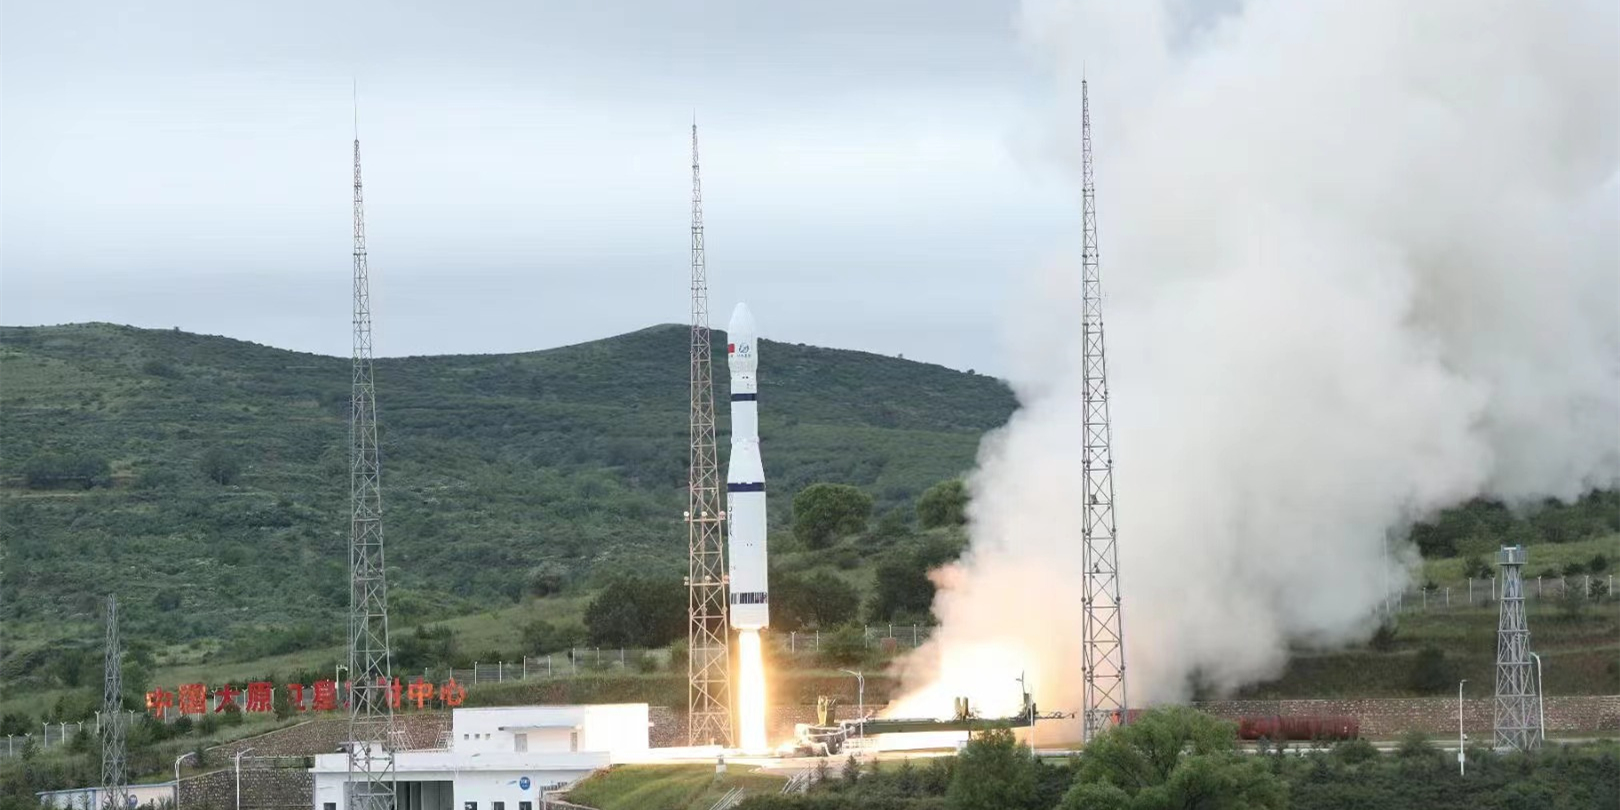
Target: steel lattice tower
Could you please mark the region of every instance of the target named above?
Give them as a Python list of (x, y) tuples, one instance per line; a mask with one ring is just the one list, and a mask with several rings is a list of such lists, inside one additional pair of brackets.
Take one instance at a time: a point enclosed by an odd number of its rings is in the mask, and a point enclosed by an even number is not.
[(350, 420), (351, 541), (350, 545), (351, 599), (349, 623), (349, 757), (347, 810), (395, 810), (394, 716), (389, 697), (391, 677), (380, 483), (380, 469), (372, 354), (372, 327), (361, 168), (360, 143), (357, 136), (354, 141), (353, 208), (353, 354)]
[(121, 660), (122, 649), (119, 636), (116, 597), (108, 596), (106, 606), (105, 663), (104, 694), (101, 729), (103, 806), (109, 810), (125, 810), (128, 806), (129, 793), (127, 783), (125, 736), (126, 718), (122, 703)]
[(1523, 546), (1502, 547), (1498, 557), (1502, 577), (1495, 686), (1495, 708), (1494, 712), (1495, 746), (1499, 749), (1510, 748), (1526, 752), (1539, 744), (1536, 697), (1529, 653), (1529, 632), (1525, 610), (1522, 570), (1527, 558)]
[(723, 519), (717, 458), (705, 251), (696, 123), (692, 128), (691, 303), (690, 360), (690, 440), (689, 501), (685, 517), (689, 531), (689, 731), (689, 745), (719, 743), (728, 747), (731, 741), (728, 602), (725, 573)]
[(1084, 722), (1083, 739), (1087, 741), (1114, 722), (1123, 722), (1126, 706), (1126, 673), (1115, 520), (1111, 430), (1098, 254), (1093, 156), (1087, 83), (1082, 80), (1083, 221), (1083, 320), (1084, 378), (1083, 411), (1084, 446), (1082, 456), (1085, 484), (1083, 535), (1083, 630)]

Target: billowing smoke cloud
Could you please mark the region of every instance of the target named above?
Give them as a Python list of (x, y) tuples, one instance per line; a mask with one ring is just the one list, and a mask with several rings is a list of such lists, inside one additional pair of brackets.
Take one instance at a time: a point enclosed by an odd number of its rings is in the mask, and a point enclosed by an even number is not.
[[(1518, 502), (1620, 483), (1620, 8), (1613, 3), (1348, 0), (1247, 2), (1214, 19), (1186, 19), (1178, 4), (1040, 1), (1025, 7), (1024, 28), (1053, 68), (1058, 96), (1055, 153), (1078, 184), (1081, 69), (1090, 73), (1115, 439), (1117, 505), (1132, 703), (1185, 699), (1193, 676), (1225, 690), (1278, 674), (1292, 645), (1338, 646), (1365, 636), (1387, 588), (1403, 585), (1410, 549), (1383, 554), (1384, 537), (1437, 510), (1483, 492)], [(952, 695), (969, 695), (987, 712), (1016, 706), (1017, 674), (1026, 667), (1042, 704), (1080, 708), (1080, 321), (1078, 261), (1060, 261), (1033, 276), (1011, 332), (1022, 410), (984, 445), (972, 479), (971, 550), (940, 578), (937, 638), (902, 667), (912, 695), (896, 713), (948, 711)]]

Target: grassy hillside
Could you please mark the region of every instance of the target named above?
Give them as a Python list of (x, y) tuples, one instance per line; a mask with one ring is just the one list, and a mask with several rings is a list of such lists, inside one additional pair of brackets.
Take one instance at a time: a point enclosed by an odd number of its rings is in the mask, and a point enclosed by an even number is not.
[[(187, 333), (96, 324), (0, 330), (0, 535), (6, 596), (0, 614), (8, 635), (0, 683), (38, 674), (41, 651), (56, 644), (99, 646), (99, 600), (108, 592), (119, 594), (127, 637), (165, 648), (224, 643), (229, 658), (257, 658), (340, 642), (347, 597), (346, 565), (348, 360)], [(688, 392), (686, 327), (661, 326), (590, 343), (524, 354), (386, 359), (376, 363), (392, 607), (395, 620), (404, 625), (511, 605), (534, 586), (576, 591), (620, 570), (679, 572), (683, 568)], [(1004, 422), (1015, 406), (1011, 392), (995, 379), (873, 354), (764, 342), (762, 362), (762, 434), (773, 491), (772, 524), (785, 525), (791, 492), (814, 481), (858, 484), (877, 498), (880, 512), (971, 466), (981, 433)], [(110, 468), (83, 481), (29, 481), (40, 461), (75, 456), (100, 457)], [(203, 471), (210, 453), (241, 465), (238, 477), (222, 485)], [(726, 436), (724, 361), (715, 364), (722, 445)]]

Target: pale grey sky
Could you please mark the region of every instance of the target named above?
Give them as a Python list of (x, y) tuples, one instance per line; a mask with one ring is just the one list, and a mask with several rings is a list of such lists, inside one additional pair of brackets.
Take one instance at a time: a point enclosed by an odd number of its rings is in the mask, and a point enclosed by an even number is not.
[(687, 317), (690, 117), (700, 120), (713, 311), (748, 300), (767, 338), (881, 352), (999, 372), (1006, 279), (1073, 243), (1079, 222), (1069, 178), (1040, 155), (1042, 73), (1015, 33), (1016, 3), (920, 0), (809, 3), (509, 2), (46, 3), (5, 1), (3, 15), (3, 220), (0, 224), (0, 323), (31, 324), (97, 320), (193, 330), (334, 355), (348, 353), (350, 88), (357, 77), (379, 354), (522, 351), (588, 340)]

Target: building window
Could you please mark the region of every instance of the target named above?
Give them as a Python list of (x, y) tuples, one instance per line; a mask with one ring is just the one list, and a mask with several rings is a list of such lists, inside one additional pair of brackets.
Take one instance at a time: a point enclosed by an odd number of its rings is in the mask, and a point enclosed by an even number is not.
[(514, 752), (527, 752), (528, 748), (528, 741), (526, 733), (516, 733), (513, 738), (514, 740)]
[(324, 802), (323, 805), (323, 810), (336, 810), (337, 806), (336, 802)]
[(495, 801), (497, 802), (492, 802), (492, 806), (493, 810), (505, 810), (505, 802)]
[(466, 740), (470, 739), (470, 735), (466, 733), (463, 734), (463, 739)]
[(475, 801), (468, 801), (464, 803), (464, 810), (477, 810), (479, 804)]
[(528, 801), (519, 801), (519, 810), (532, 810), (532, 802)]

